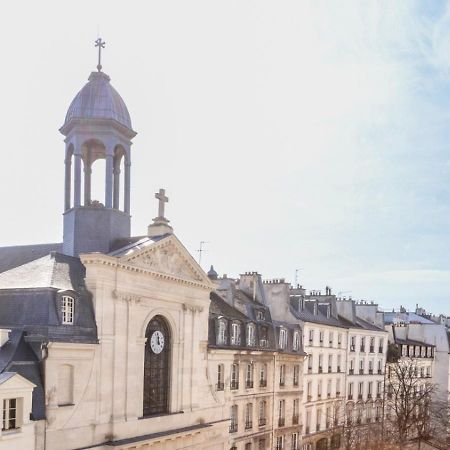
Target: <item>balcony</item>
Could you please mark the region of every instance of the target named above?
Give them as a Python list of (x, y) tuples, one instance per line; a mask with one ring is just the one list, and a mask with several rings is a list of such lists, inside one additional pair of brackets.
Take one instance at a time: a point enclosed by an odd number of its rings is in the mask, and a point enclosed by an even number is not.
[(368, 399), (372, 399), (372, 393), (368, 393), (367, 397)]
[(359, 374), (362, 375), (364, 374), (364, 370), (363, 369), (359, 369)]
[(377, 373), (380, 375), (382, 375), (382, 369), (378, 369)]
[(362, 394), (358, 394), (358, 400), (362, 400), (363, 396)]
[(297, 425), (299, 422), (299, 416), (297, 415), (293, 415), (292, 419), (292, 423), (293, 425)]
[(245, 424), (245, 430), (247, 430), (252, 429), (253, 425), (253, 422), (251, 421), (246, 421)]
[(370, 353), (374, 353), (374, 346), (370, 346), (369, 351)]
[(360, 347), (360, 352), (365, 352), (365, 347), (363, 346)]
[(340, 391), (336, 391), (336, 396), (340, 396)]
[(266, 418), (259, 418), (259, 422), (258, 423), (260, 427), (265, 426), (266, 424)]
[(260, 387), (267, 387), (267, 380), (265, 379), (260, 379), (259, 384)]
[(230, 385), (230, 389), (232, 390), (236, 390), (239, 389), (239, 382), (237, 381), (231, 381)]
[(348, 400), (352, 400), (353, 399), (353, 395), (351, 394), (348, 395)]
[(230, 433), (234, 433), (238, 431), (238, 424), (236, 423), (232, 423), (229, 427), (229, 431)]
[(353, 375), (354, 373), (354, 369), (350, 368), (349, 371), (349, 375)]
[(377, 399), (380, 399), (381, 397), (381, 393), (377, 393), (376, 396)]
[(328, 366), (328, 373), (331, 373), (332, 371), (332, 367), (330, 366)]
[(318, 368), (318, 373), (323, 373), (323, 369), (320, 365)]
[(341, 367), (339, 366), (337, 366), (337, 372), (340, 373), (341, 371)]
[(369, 369), (368, 373), (370, 374), (368, 375), (372, 375), (373, 373), (373, 369)]
[(246, 388), (253, 388), (253, 380), (246, 380)]
[(222, 382), (218, 382), (216, 385), (216, 391), (223, 391), (224, 389), (224, 383)]
[(286, 418), (282, 417), (278, 419), (278, 427), (282, 427), (285, 426), (285, 419)]
[(381, 353), (379, 354), (383, 353), (383, 348), (381, 347), (378, 348), (378, 353)]

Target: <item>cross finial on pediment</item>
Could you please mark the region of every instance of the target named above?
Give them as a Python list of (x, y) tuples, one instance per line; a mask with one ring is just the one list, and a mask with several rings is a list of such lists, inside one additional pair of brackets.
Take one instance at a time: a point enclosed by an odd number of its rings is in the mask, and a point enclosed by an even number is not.
[(165, 203), (168, 203), (169, 199), (165, 194), (165, 189), (160, 188), (158, 193), (155, 193), (155, 198), (159, 200), (158, 213), (158, 218), (161, 219), (165, 218), (165, 211), (164, 213), (165, 207)]

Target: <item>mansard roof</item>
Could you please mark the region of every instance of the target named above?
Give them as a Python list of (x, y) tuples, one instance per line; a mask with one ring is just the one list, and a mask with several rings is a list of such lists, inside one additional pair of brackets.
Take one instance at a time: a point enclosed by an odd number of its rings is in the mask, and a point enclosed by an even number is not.
[[(79, 258), (53, 252), (48, 255), (0, 274), (0, 327), (15, 330), (21, 330), (41, 341), (52, 341), (98, 343), (97, 332), (91, 296), (85, 285), (85, 269)], [(59, 299), (59, 295), (68, 290), (75, 299), (75, 316), (73, 325), (62, 325)]]
[(44, 244), (26, 245), (16, 246), (0, 247), (0, 273), (4, 272), (42, 257), (53, 251), (62, 252), (62, 243), (51, 243), (49, 244)]

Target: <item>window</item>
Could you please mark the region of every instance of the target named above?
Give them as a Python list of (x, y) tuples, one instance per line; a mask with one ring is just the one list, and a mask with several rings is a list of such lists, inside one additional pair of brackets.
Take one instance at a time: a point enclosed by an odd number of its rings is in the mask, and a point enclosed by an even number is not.
[(319, 380), (318, 383), (317, 388), (318, 386), (317, 393), (317, 397), (320, 399), (322, 395), (322, 380)]
[(310, 433), (311, 417), (311, 411), (307, 411), (306, 414), (305, 434), (308, 435)]
[(328, 357), (328, 372), (332, 372), (333, 359), (333, 355), (331, 353)]
[(291, 449), (294, 450), (299, 450), (299, 434), (297, 433), (293, 433), (291, 437)]
[(259, 426), (263, 426), (266, 425), (266, 409), (267, 405), (265, 400), (261, 400), (259, 403)]
[(377, 393), (376, 391), (377, 398), (381, 398), (382, 386), (382, 381), (378, 381), (377, 384)]
[(253, 388), (253, 365), (254, 364), (250, 363), (248, 365), (247, 363), (246, 376), (246, 388)]
[(250, 443), (246, 443), (245, 446), (245, 450), (251, 450), (252, 448), (252, 444)]
[(308, 356), (308, 373), (312, 373), (313, 361), (313, 356), (314, 355), (310, 354)]
[(74, 298), (69, 296), (62, 296), (62, 304), (61, 308), (62, 312), (62, 323), (65, 324), (73, 324), (74, 322)]
[(264, 312), (260, 310), (258, 310), (256, 316), (257, 320), (259, 320), (263, 321), (265, 317), (264, 316)]
[(259, 439), (258, 444), (258, 450), (265, 450), (266, 448), (266, 443), (265, 439)]
[(350, 339), (350, 351), (354, 352), (355, 350), (355, 343), (356, 339), (355, 336), (352, 336)]
[(331, 394), (332, 382), (330, 378), (327, 383), (327, 398), (330, 398), (331, 396)]
[(309, 331), (309, 344), (311, 345), (313, 344), (314, 336), (314, 330), (312, 329), (310, 330)]
[(240, 345), (241, 341), (240, 334), (240, 325), (237, 323), (232, 323), (232, 330), (231, 341), (231, 345)]
[(382, 362), (380, 359), (378, 362), (378, 374), (382, 374)]
[(337, 372), (341, 372), (341, 355), (338, 355), (337, 358)]
[(294, 365), (293, 381), (293, 385), (296, 386), (300, 385), (299, 384), (299, 378), (300, 366), (298, 365)]
[(282, 349), (286, 348), (287, 344), (287, 332), (285, 329), (281, 328), (280, 327), (279, 336), (279, 347)]
[(354, 360), (352, 360), (354, 359), (350, 360), (349, 373), (351, 375), (355, 374), (354, 373)]
[(292, 423), (293, 425), (297, 425), (299, 422), (299, 399), (294, 399), (293, 402), (293, 412)]
[(285, 400), (281, 400), (279, 401), (278, 414), (278, 418), (279, 418), (278, 422), (278, 426), (281, 427), (285, 425)]
[(320, 345), (323, 345), (324, 337), (324, 333), (325, 332), (321, 331), (319, 333), (319, 339)]
[(353, 398), (353, 383), (349, 383), (348, 388), (348, 400), (352, 400)]
[(372, 381), (368, 383), (368, 398), (372, 398), (373, 388), (373, 383)]
[(266, 348), (264, 347), (268, 347), (268, 331), (267, 327), (264, 326), (260, 328), (260, 346)]
[(358, 399), (362, 399), (363, 393), (363, 382), (359, 382), (358, 385)]
[(238, 405), (232, 405), (231, 408), (231, 417), (230, 430), (229, 428), (230, 433), (237, 432), (238, 428)]
[(340, 379), (338, 379), (340, 378), (336, 379), (336, 394), (337, 396), (340, 395)]
[(363, 337), (361, 337), (360, 344), (360, 350), (361, 352), (365, 352), (365, 338)]
[(298, 351), (300, 346), (300, 336), (299, 332), (295, 331), (293, 337), (293, 349), (294, 351)]
[(323, 372), (323, 355), (321, 354), (319, 355), (318, 368), (318, 372), (321, 373)]
[(284, 441), (283, 436), (277, 436), (276, 441), (276, 450), (283, 450), (284, 448)]
[(311, 401), (312, 393), (311, 395), (312, 389), (312, 382), (310, 381), (308, 381), (307, 386), (307, 400), (308, 402)]
[(364, 373), (364, 360), (361, 359), (359, 362), (359, 373), (362, 374)]
[(285, 384), (285, 377), (286, 367), (284, 364), (280, 366), (280, 373), (279, 384), (280, 386), (284, 386)]
[(327, 407), (326, 409), (325, 418), (325, 429), (329, 429), (330, 427), (330, 423), (332, 419), (332, 416), (331, 407)]
[(370, 347), (369, 349), (370, 353), (374, 353), (375, 345), (375, 339), (376, 338), (372, 337), (370, 339)]
[(333, 332), (329, 332), (329, 346), (332, 347), (333, 345), (334, 335), (333, 337)]
[(373, 374), (373, 360), (369, 360), (369, 374)]
[(239, 365), (237, 364), (232, 364), (231, 369), (230, 389), (238, 389), (239, 387)]
[(255, 325), (253, 324), (248, 324), (247, 327), (247, 346), (255, 346)]
[(19, 404), (21, 399), (14, 398), (10, 399), (3, 399), (3, 410), (2, 429), (3, 431), (7, 430), (20, 428)]
[(261, 364), (260, 368), (259, 381), (260, 387), (266, 387), (267, 385), (267, 364), (263, 363), (265, 364)]
[(217, 343), (218, 345), (222, 345), (226, 344), (226, 328), (227, 326), (226, 321), (222, 320), (219, 321), (218, 334)]
[(378, 351), (379, 353), (383, 353), (383, 348), (384, 344), (383, 339), (380, 339), (379, 342), (379, 346)]
[(216, 390), (219, 391), (223, 391), (224, 389), (224, 366), (223, 364), (219, 364), (217, 367), (217, 381)]
[(322, 415), (322, 411), (321, 409), (317, 409), (316, 426), (316, 431), (320, 431), (321, 427)]
[(253, 409), (253, 405), (252, 403), (248, 403), (246, 406), (245, 413), (245, 429), (247, 430), (252, 428), (253, 427), (252, 416)]

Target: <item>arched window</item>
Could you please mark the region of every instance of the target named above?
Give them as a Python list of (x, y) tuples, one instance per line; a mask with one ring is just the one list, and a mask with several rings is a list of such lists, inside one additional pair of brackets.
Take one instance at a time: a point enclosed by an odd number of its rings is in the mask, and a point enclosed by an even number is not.
[(169, 411), (170, 367), (170, 354), (171, 346), (169, 328), (165, 319), (161, 316), (155, 316), (150, 322), (147, 327), (146, 334), (145, 355), (144, 366), (144, 386), (143, 415), (146, 416), (168, 413)]
[(58, 373), (57, 398), (59, 406), (73, 404), (73, 366), (65, 364), (59, 366)]

